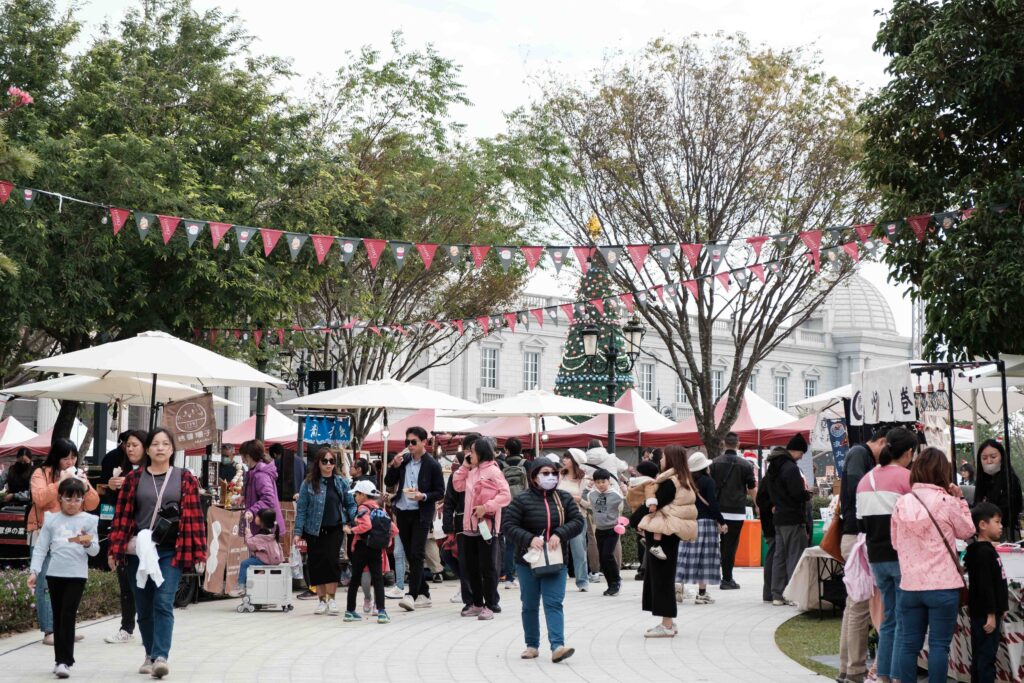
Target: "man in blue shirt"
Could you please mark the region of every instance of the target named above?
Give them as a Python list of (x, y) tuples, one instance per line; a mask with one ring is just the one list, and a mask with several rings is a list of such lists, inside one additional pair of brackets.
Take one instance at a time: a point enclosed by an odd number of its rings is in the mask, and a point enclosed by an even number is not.
[(408, 584), (409, 594), (400, 600), (399, 606), (408, 611), (431, 606), (429, 584), (423, 581), (423, 568), (427, 538), (432, 525), (436, 503), (443, 498), (445, 485), (442, 468), (426, 451), (427, 432), (422, 427), (414, 426), (406, 430), (405, 451), (397, 455), (389, 464), (384, 486), (400, 486), (394, 497), (395, 521), (399, 531), (399, 536), (406, 554), (409, 576)]

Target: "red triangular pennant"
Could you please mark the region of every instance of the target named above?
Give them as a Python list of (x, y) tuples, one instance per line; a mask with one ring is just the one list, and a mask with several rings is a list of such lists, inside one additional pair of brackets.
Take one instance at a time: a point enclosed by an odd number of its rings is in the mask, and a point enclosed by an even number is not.
[(483, 330), (485, 335), (490, 333), (490, 316), (484, 315), (482, 316), (478, 316), (476, 319), (478, 323)]
[(730, 274), (727, 272), (723, 272), (715, 275), (716, 279), (721, 283), (726, 292), (728, 292), (730, 288)]
[(223, 238), (227, 233), (231, 229), (232, 225), (228, 223), (214, 222), (210, 222), (209, 225), (213, 246), (215, 248), (217, 248)]
[(820, 250), (818, 251), (810, 251), (805, 253), (806, 258), (811, 262), (815, 272), (820, 272)]
[(263, 336), (263, 329), (256, 329), (252, 331), (252, 337), (256, 346), (260, 347)]
[(574, 313), (574, 306), (571, 304), (561, 304), (560, 307), (565, 314), (567, 318), (570, 325), (574, 323), (575, 318)]
[(284, 345), (285, 331), (283, 328), (278, 328), (276, 331), (278, 343), (280, 345)]
[[(590, 260), (595, 251), (594, 247), (575, 246), (571, 248), (575, 254), (577, 259), (579, 262), (582, 273), (586, 275), (589, 269), (590, 264)], [(570, 315), (570, 323), (572, 322), (572, 318)]]
[(263, 244), (264, 255), (268, 257), (275, 247), (284, 231), (266, 228), (260, 228), (259, 231), (260, 232)]
[(649, 255), (650, 245), (627, 245), (626, 249), (635, 268), (639, 272), (643, 272), (646, 259)]
[[(10, 195), (13, 190), (13, 184), (8, 181), (0, 181), (0, 206), (4, 205), (7, 201)], [(116, 235), (116, 229), (115, 232)]]
[(859, 262), (860, 259), (858, 243), (854, 242), (847, 242), (841, 245), (846, 252), (855, 262)]
[(523, 254), (529, 271), (533, 271), (536, 267), (543, 254), (544, 250), (544, 246), (523, 246), (519, 248)]
[(766, 281), (764, 266), (760, 264), (757, 264), (749, 266), (749, 270), (763, 283), (767, 282)]
[[(113, 228), (113, 234), (117, 235), (126, 222), (130, 215), (130, 210), (113, 207), (110, 207), (109, 210)], [(0, 200), (5, 200), (6, 199), (3, 195), (3, 188), (0, 186)], [(1, 205), (4, 201), (0, 201)]]
[(703, 245), (696, 243), (681, 243), (681, 248), (687, 258), (689, 264), (692, 271), (696, 272), (698, 261)]
[(966, 220), (970, 218), (975, 212), (977, 208), (970, 208), (961, 210), (961, 216), (962, 220)]
[(377, 326), (369, 326), (368, 329), (370, 330), (378, 336), (382, 336), (380, 328)]
[(911, 226), (920, 243), (923, 242), (926, 236), (928, 226), (932, 218), (932, 214), (922, 214), (918, 215), (907, 217), (907, 221)]
[(605, 317), (605, 311), (604, 300), (600, 298), (595, 298), (597, 299), (592, 299), (589, 303), (595, 307), (601, 317)]
[(438, 246), (437, 244), (417, 243), (415, 246), (420, 256), (426, 270), (429, 270), (432, 264), (433, 259)]
[(654, 292), (660, 302), (664, 300), (664, 285), (659, 285), (654, 287), (652, 291)]
[(215, 329), (210, 329), (209, 332), (209, 337), (210, 343), (211, 345), (215, 343), (217, 335), (217, 330)]
[(517, 313), (505, 313), (503, 316), (511, 332), (514, 333), (517, 320)]
[(755, 260), (759, 260), (764, 244), (770, 240), (770, 236), (754, 236), (747, 238), (746, 242), (753, 248), (755, 255)]
[(691, 295), (695, 300), (699, 298), (699, 284), (696, 280), (691, 279), (682, 281), (685, 288), (689, 291)]
[(180, 217), (162, 215), (158, 215), (158, 219), (160, 224), (163, 241), (165, 245), (168, 243), (181, 220)]
[(475, 266), (478, 269), (482, 268), (485, 259), (491, 247), (486, 245), (471, 245), (470, 250)]
[(810, 231), (799, 232), (799, 236), (804, 244), (815, 257), (816, 260), (820, 251), (821, 238), (823, 234), (821, 230), (814, 230)]
[(451, 321), (451, 323), (459, 332), (460, 336), (464, 335), (464, 322), (460, 319)]
[(533, 308), (535, 309), (530, 309), (530, 313), (534, 316), (537, 321), (539, 327), (543, 327), (543, 317), (544, 313), (542, 308)]
[(629, 313), (633, 313), (635, 309), (634, 295), (631, 293), (626, 293), (619, 296), (620, 299), (626, 308)]
[(854, 226), (854, 230), (861, 242), (866, 242), (871, 238), (871, 234), (875, 228), (875, 224), (862, 224)]
[(328, 235), (314, 234), (310, 236), (314, 246), (315, 253), (317, 258), (318, 264), (322, 264), (335, 240), (334, 236)]
[(366, 249), (371, 268), (375, 270), (381, 258), (383, 251), (386, 247), (387, 241), (383, 239), (364, 239), (363, 243)]
[(242, 334), (240, 329), (234, 329), (233, 331), (234, 337), (235, 335), (236, 340), (240, 340)]
[(435, 320), (430, 320), (426, 323), (436, 330), (440, 330), (441, 328), (441, 324)]

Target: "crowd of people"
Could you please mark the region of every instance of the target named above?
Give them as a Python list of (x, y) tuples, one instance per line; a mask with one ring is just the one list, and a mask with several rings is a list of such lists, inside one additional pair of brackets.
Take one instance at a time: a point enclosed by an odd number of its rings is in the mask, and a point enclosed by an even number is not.
[[(348, 461), (340, 450), (317, 448), (298, 479), (282, 484), (277, 465), (285, 453), (271, 454), (259, 440), (240, 444), (238, 456), (227, 450), (223, 478), (244, 471), (240, 530), (250, 554), (239, 569), (237, 595), (244, 594), (252, 566), (284, 564), (282, 489), (295, 491), (294, 546), (304, 548), (304, 574), (316, 615), (339, 615), (338, 584), (347, 586), (343, 620), (389, 623), (388, 597), (404, 612), (432, 607), (431, 583), (443, 581), (445, 569), (459, 580), (460, 616), (489, 622), (502, 612), (500, 587), (519, 589), (525, 660), (539, 657), (542, 605), (552, 661), (560, 663), (575, 653), (566, 643), (564, 600), (570, 577), (581, 593), (603, 580), (606, 598), (619, 595), (622, 583), (622, 537), (631, 527), (638, 536), (643, 609), (661, 620), (643, 634), (648, 638), (674, 638), (679, 603), (691, 598), (696, 605), (715, 604), (709, 588), (739, 589), (733, 573), (740, 534), (750, 501), (758, 513), (767, 545), (762, 599), (776, 606), (791, 605), (783, 594), (811, 537), (810, 489), (797, 463), (808, 449), (803, 435), (771, 450), (760, 482), (750, 461), (738, 454), (739, 437), (729, 432), (712, 461), (703, 450), (675, 446), (644, 451), (633, 468), (596, 443), (559, 454), (525, 457), (518, 439), (508, 439), (500, 451), (491, 438), (469, 433), (447, 463), (429, 454), (425, 429), (409, 428), (402, 451), (389, 457), (383, 478), (368, 460)], [(992, 681), (1001, 620), (1008, 606), (1005, 581), (994, 546), (1011, 526), (1011, 510), (1020, 510), (1021, 486), (998, 441), (981, 444), (976, 482), (965, 488), (975, 504), (971, 512), (945, 453), (922, 445), (915, 431), (882, 428), (848, 453), (842, 473), (837, 519), (842, 557), (856, 553), (859, 540), (882, 605), (877, 656), (871, 671), (866, 667), (871, 600), (849, 598), (843, 611), (839, 682), (915, 680), (917, 659), (927, 634), (930, 681), (943, 681), (962, 587), (969, 595), (976, 680)], [(170, 431), (126, 432), (102, 464), (102, 496), (89, 484), (73, 442), (57, 439), (42, 465), (34, 470), (21, 454), (8, 476), (8, 491), (32, 501), (27, 524), (33, 532), (30, 580), (45, 644), (54, 645), (55, 675), (66, 679), (74, 666), (75, 618), (91, 557), (103, 557), (119, 579), (121, 621), (108, 643), (132, 643), (137, 625), (145, 652), (139, 673), (167, 676), (174, 623), (173, 600), (183, 572), (202, 572), (206, 558), (206, 524), (201, 511), (199, 481), (186, 469), (172, 466), (176, 446)], [(963, 561), (971, 580), (965, 582), (954, 543), (976, 537)]]

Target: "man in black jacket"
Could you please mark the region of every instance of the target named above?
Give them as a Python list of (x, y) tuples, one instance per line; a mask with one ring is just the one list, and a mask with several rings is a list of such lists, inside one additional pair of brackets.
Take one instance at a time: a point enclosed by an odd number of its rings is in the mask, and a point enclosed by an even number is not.
[(717, 501), (728, 530), (726, 534), (722, 535), (720, 543), (722, 578), (720, 590), (739, 589), (739, 585), (734, 581), (733, 572), (740, 536), (746, 516), (746, 496), (756, 497), (756, 482), (753, 467), (749, 462), (738, 454), (739, 438), (735, 432), (729, 432), (723, 441), (724, 453), (715, 458), (710, 467), (710, 473), (715, 483)]
[(400, 600), (399, 606), (408, 611), (431, 606), (429, 584), (423, 581), (423, 567), (428, 534), (432, 526), (436, 503), (443, 498), (445, 486), (442, 468), (426, 451), (427, 432), (421, 427), (415, 425), (406, 431), (406, 451), (398, 454), (389, 464), (384, 486), (399, 486), (394, 498), (395, 520), (406, 556), (409, 575), (409, 594)]
[(808, 542), (806, 522), (806, 508), (810, 494), (796, 461), (802, 457), (807, 449), (807, 442), (802, 434), (796, 434), (784, 448), (775, 447), (769, 455), (769, 463), (764, 482), (773, 508), (773, 521), (775, 533), (775, 542), (772, 572), (772, 604), (778, 606), (787, 605), (783, 593)]

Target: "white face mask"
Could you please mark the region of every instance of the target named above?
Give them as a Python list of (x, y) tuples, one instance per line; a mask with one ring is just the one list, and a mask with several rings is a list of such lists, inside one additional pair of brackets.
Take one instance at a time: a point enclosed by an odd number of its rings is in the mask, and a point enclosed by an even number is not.
[(989, 475), (995, 475), (1000, 471), (1001, 467), (1001, 462), (998, 461), (994, 463), (982, 463), (982, 468), (985, 473)]
[(543, 474), (538, 476), (538, 482), (541, 488), (548, 491), (555, 489), (558, 483), (558, 475), (554, 474)]

